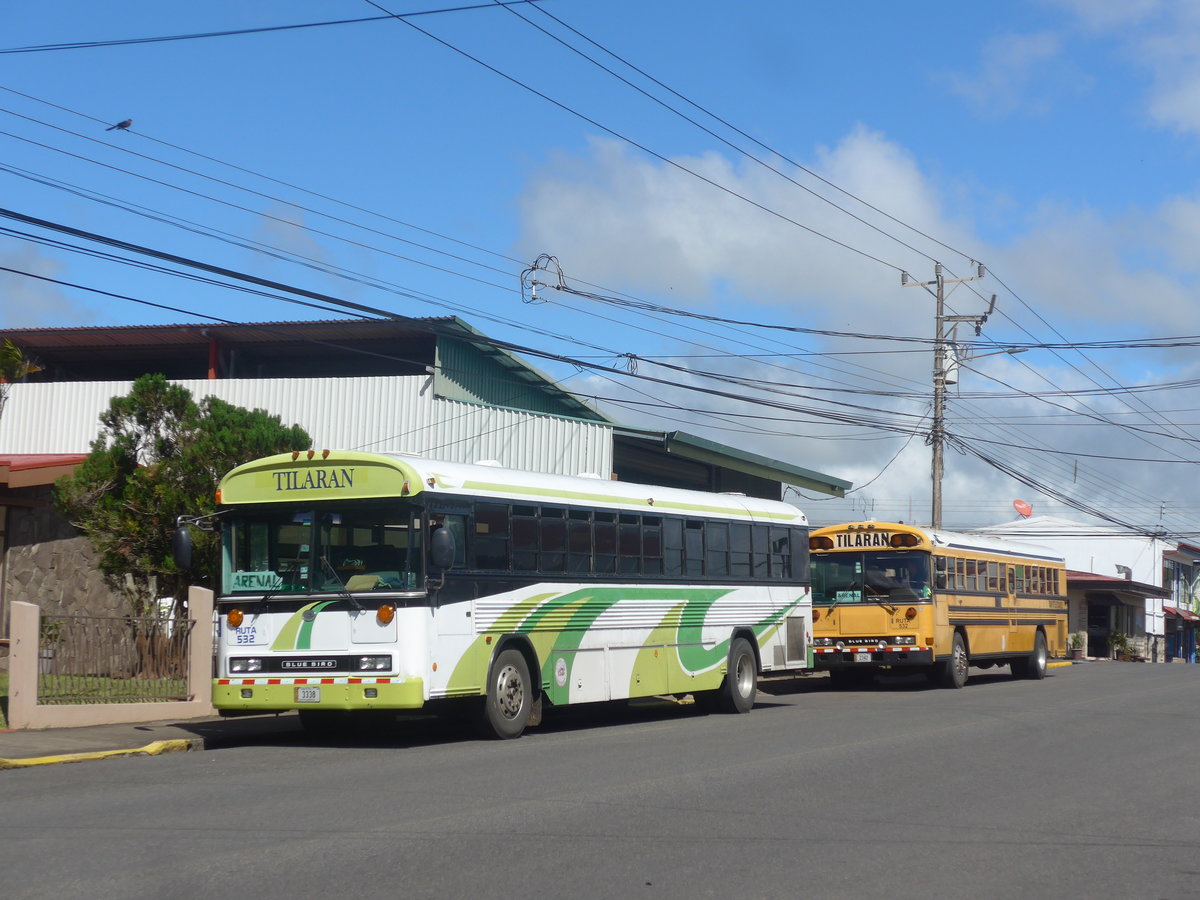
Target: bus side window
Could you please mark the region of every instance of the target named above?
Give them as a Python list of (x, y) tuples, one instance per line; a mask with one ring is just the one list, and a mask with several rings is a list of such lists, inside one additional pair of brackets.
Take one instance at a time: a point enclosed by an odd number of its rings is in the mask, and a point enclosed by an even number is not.
[(940, 590), (945, 590), (947, 586), (947, 558), (938, 556), (940, 557), (935, 557), (935, 587)]

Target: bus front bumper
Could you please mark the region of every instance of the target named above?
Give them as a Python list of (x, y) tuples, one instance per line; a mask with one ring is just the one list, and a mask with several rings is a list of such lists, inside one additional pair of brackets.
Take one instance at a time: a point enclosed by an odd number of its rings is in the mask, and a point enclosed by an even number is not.
[(900, 648), (884, 650), (847, 650), (832, 648), (814, 648), (814, 666), (818, 670), (872, 666), (905, 667), (930, 666), (934, 661), (933, 649), (929, 648)]
[(218, 710), (259, 711), (274, 711), (299, 709), (354, 710), (383, 709), (419, 709), (425, 705), (423, 680), (418, 678), (402, 679), (346, 678), (338, 679), (220, 678), (213, 681), (213, 704)]

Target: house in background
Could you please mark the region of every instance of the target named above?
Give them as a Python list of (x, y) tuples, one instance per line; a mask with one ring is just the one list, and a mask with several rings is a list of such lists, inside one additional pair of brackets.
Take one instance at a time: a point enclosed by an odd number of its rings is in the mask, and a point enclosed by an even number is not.
[(1153, 662), (1167, 661), (1164, 599), (1172, 596), (1170, 588), (1164, 585), (1164, 560), (1177, 549), (1176, 543), (1156, 537), (1133, 534), (1106, 527), (1049, 516), (1037, 516), (975, 530), (985, 533), (1049, 547), (1066, 559), (1070, 633), (1086, 633), (1086, 656), (1108, 658), (1113, 651), (1113, 635), (1127, 636), (1136, 656)]
[(1197, 662), (1197, 641), (1200, 636), (1200, 545), (1180, 542), (1175, 549), (1164, 554), (1163, 586), (1170, 590), (1170, 596), (1165, 607), (1166, 653), (1168, 661), (1191, 663)]
[(103, 614), (121, 608), (122, 598), (110, 594), (91, 564), (91, 546), (54, 512), (49, 503), (52, 481), (81, 461), (99, 430), (99, 416), (112, 397), (127, 394), (134, 378), (156, 372), (189, 389), (197, 400), (210, 395), (247, 408), (260, 408), (307, 429), (316, 448), (400, 452), (457, 462), (495, 461), (508, 467), (555, 474), (585, 475), (780, 500), (785, 484), (832, 496), (843, 496), (850, 482), (679, 432), (627, 427), (614, 422), (516, 356), (456, 318), (43, 329), (4, 332), (41, 370), (12, 386), (0, 424), (0, 457), (11, 460), (8, 485), (0, 493), (0, 517), (5, 543), (0, 560), (0, 637), (7, 636), (7, 605), (20, 599), (50, 610)]

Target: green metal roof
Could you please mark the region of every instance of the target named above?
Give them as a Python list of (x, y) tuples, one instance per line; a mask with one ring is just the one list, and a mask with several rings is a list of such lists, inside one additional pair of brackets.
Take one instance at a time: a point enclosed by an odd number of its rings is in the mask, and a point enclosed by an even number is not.
[(435, 374), (435, 392), (444, 398), (483, 404), (494, 407), (527, 411), (608, 424), (612, 421), (577, 397), (559, 386), (550, 378), (460, 319), (452, 318), (438, 323)]

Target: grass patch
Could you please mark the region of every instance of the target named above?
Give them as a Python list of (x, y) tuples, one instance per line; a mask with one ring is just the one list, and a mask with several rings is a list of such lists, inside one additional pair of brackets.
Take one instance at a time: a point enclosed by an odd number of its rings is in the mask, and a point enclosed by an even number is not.
[[(175, 701), (188, 699), (186, 679), (116, 679), (97, 676), (73, 676), (44, 674), (39, 676), (38, 687), (39, 703), (49, 705)], [(10, 727), (7, 719), (9, 674), (0, 672), (0, 731)]]
[(38, 703), (44, 705), (178, 701), (187, 699), (187, 679), (121, 679), (97, 676), (43, 674), (38, 678)]

